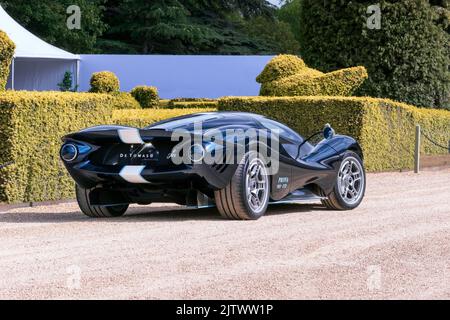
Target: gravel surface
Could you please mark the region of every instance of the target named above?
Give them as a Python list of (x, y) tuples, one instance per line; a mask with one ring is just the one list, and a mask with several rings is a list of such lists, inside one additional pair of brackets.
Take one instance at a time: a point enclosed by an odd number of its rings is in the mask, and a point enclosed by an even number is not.
[(366, 197), (359, 209), (348, 212), (327, 211), (318, 205), (286, 205), (270, 206), (268, 215), (257, 221), (246, 222), (222, 220), (214, 209), (187, 210), (171, 205), (154, 205), (147, 207), (133, 207), (125, 217), (111, 220), (93, 220), (83, 216), (75, 203), (39, 207), (15, 209), (0, 213), (0, 298), (51, 299), (99, 299), (310, 299), (381, 299), (421, 299), (450, 298), (450, 168), (437, 171), (425, 171), (418, 175), (411, 173), (391, 173), (369, 174)]

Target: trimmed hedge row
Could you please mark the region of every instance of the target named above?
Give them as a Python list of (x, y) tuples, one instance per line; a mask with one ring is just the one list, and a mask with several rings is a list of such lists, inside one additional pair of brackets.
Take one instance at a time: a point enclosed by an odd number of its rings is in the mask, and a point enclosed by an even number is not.
[(204, 112), (208, 112), (217, 111), (217, 108), (186, 108), (182, 109), (153, 109), (131, 110), (114, 110), (112, 119), (114, 124), (142, 128), (159, 121), (170, 118), (190, 114)]
[(194, 98), (178, 97), (180, 98), (176, 98), (169, 100), (172, 102), (215, 102), (216, 100), (217, 99), (207, 98)]
[[(321, 129), (325, 123), (330, 123), (338, 133), (352, 136), (358, 140), (364, 152), (366, 169), (370, 171), (395, 170), (413, 168), (414, 162), (414, 132), (416, 124), (421, 124), (425, 132), (443, 145), (448, 145), (447, 141), (450, 130), (450, 111), (423, 109), (385, 99), (346, 97), (281, 97), (277, 98), (255, 97), (228, 97), (219, 100), (219, 111), (242, 111), (258, 113), (282, 122), (286, 124), (301, 134), (307, 136)], [(424, 140), (421, 151), (428, 154), (444, 154), (448, 152)]]
[(10, 64), (11, 64), (15, 49), (15, 45), (11, 39), (10, 39), (6, 33), (0, 30), (0, 91), (4, 91), (5, 89), (9, 73)]
[(260, 96), (350, 96), (368, 77), (367, 70), (363, 67), (356, 67), (338, 70), (330, 73), (325, 74), (317, 70), (307, 67), (303, 60), (294, 55), (280, 55), (275, 57), (267, 64), (262, 72), (256, 79), (261, 85)]
[(172, 109), (186, 109), (184, 108), (191, 109), (196, 108), (200, 109), (205, 108), (217, 108), (218, 104), (217, 100), (199, 101), (188, 101), (180, 102), (172, 100), (168, 103), (167, 108)]
[(112, 100), (113, 104), (110, 106), (114, 109), (141, 109), (141, 105), (139, 103), (130, 93), (124, 92), (119, 92), (111, 94), (114, 99)]
[(17, 91), (8, 91), (0, 94), (0, 165), (7, 165), (0, 169), (0, 202), (16, 203), (20, 202), (43, 201), (73, 198), (74, 186), (59, 158), (59, 150), (61, 143), (61, 137), (67, 134), (89, 126), (110, 122), (112, 111), (110, 107), (117, 103), (117, 99), (111, 95), (84, 93), (35, 92)]

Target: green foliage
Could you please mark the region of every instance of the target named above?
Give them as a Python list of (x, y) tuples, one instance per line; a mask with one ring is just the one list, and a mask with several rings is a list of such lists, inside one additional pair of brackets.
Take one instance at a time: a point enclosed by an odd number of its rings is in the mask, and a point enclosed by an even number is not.
[(119, 80), (116, 75), (112, 72), (106, 71), (94, 73), (93, 72), (90, 82), (91, 87), (90, 92), (97, 93), (115, 93), (119, 92), (120, 88), (120, 84)]
[[(50, 43), (75, 53), (125, 53), (134, 54), (141, 53), (178, 54), (275, 54), (283, 52), (298, 53), (298, 42), (285, 22), (278, 21), (276, 17), (276, 8), (265, 0), (210, 0), (206, 1), (190, 0), (82, 0), (75, 2), (69, 0), (16, 1), (10, 0), (2, 0), (3, 7), (20, 23), (29, 30)], [(71, 5), (79, 5), (82, 15), (81, 30), (69, 30), (66, 25), (66, 21), (69, 16), (65, 10)]]
[(279, 20), (289, 24), (290, 28), (296, 39), (300, 44), (300, 40), (301, 42), (300, 35), (301, 25), (299, 17), (300, 17), (301, 4), (302, 0), (287, 0), (283, 5), (277, 12), (277, 16)]
[(217, 108), (184, 108), (182, 109), (153, 109), (131, 110), (117, 110), (113, 111), (113, 116), (112, 120), (114, 124), (142, 128), (152, 124), (156, 122), (174, 117), (190, 114), (202, 112), (208, 112), (217, 111)]
[(153, 108), (158, 106), (159, 102), (159, 98), (158, 91), (156, 87), (146, 86), (138, 86), (134, 88), (133, 88), (131, 92), (130, 92), (133, 97), (138, 101), (142, 108)]
[[(129, 48), (127, 52), (181, 54), (198, 53), (237, 54), (274, 53), (279, 44), (274, 47), (265, 40), (260, 38), (256, 39), (246, 33), (246, 21), (257, 16), (274, 17), (275, 9), (264, 0), (238, 1), (239, 0), (223, 1), (219, 0), (203, 1), (189, 0), (185, 1), (171, 0), (157, 0), (149, 2), (144, 0), (119, 0), (115, 1), (107, 1), (105, 20), (111, 27), (105, 35), (105, 48), (110, 48), (118, 52)], [(274, 19), (271, 29), (277, 24)], [(121, 45), (126, 42), (128, 46)]]
[[(362, 0), (353, 1), (327, 0), (329, 1), (302, 0), (300, 13), (302, 56), (308, 64), (325, 72), (356, 65), (363, 65), (368, 69), (369, 79), (358, 89), (358, 94), (380, 97), (386, 97), (420, 106), (439, 108), (450, 108), (450, 78), (449, 67), (450, 63), (449, 34), (445, 31), (445, 27), (437, 12), (427, 0), (407, 0), (403, 1), (383, 0), (378, 1), (381, 8), (381, 30), (371, 30), (367, 28), (367, 19), (370, 15), (366, 13), (370, 3)], [(432, 1), (433, 5), (440, 1)]]
[[(450, 112), (443, 110), (431, 110), (423, 109), (385, 99), (346, 97), (284, 97), (278, 98), (256, 97), (230, 97), (219, 99), (219, 111), (237, 111), (252, 112), (264, 115), (286, 124), (304, 136), (308, 136), (323, 128), (324, 124), (329, 123), (334, 127), (337, 133), (351, 136), (358, 140), (364, 152), (366, 168), (370, 171), (395, 170), (414, 167), (414, 132), (416, 123), (421, 124), (424, 130), (437, 141), (446, 146), (450, 129)], [(424, 140), (421, 151), (426, 154), (444, 154), (448, 152)]]
[(59, 150), (62, 136), (89, 126), (110, 123), (112, 112), (110, 106), (114, 104), (115, 98), (111, 95), (84, 93), (75, 93), (8, 91), (0, 95), (0, 160), (0, 164), (13, 163), (0, 170), (0, 202), (7, 202), (11, 203), (22, 202), (55, 200), (73, 197), (73, 181), (68, 175), (62, 163), (59, 159)]
[(247, 35), (248, 35), (253, 39), (257, 39), (259, 42), (264, 43), (270, 53), (289, 53), (296, 54), (300, 52), (300, 46), (293, 33), (290, 28), (289, 24), (285, 22), (281, 22), (275, 19), (268, 18), (263, 16), (259, 16), (250, 19), (244, 23), (244, 29)]
[(117, 7), (120, 19), (116, 20), (117, 24), (113, 27), (111, 31), (115, 31), (121, 34), (126, 34), (136, 43), (141, 44), (142, 51), (141, 52), (145, 54), (157, 51), (164, 51), (168, 46), (173, 47), (181, 47), (186, 43), (198, 41), (203, 33), (207, 32), (204, 28), (189, 23), (187, 18), (189, 13), (185, 7), (177, 0), (157, 0), (150, 3), (145, 0), (123, 0)]
[[(75, 1), (69, 0), (47, 0), (31, 1), (3, 0), (2, 3), (4, 9), (25, 28), (50, 43), (74, 53), (97, 53), (96, 43), (97, 39), (107, 27), (102, 20), (103, 4), (106, 0), (79, 0)], [(66, 23), (69, 16), (66, 12), (67, 8), (72, 5), (76, 5), (80, 7), (82, 16), (81, 21), (81, 29), (69, 30)]]
[(357, 67), (344, 69), (325, 74), (317, 70), (307, 67), (303, 60), (293, 55), (279, 55), (271, 60), (266, 66), (261, 74), (257, 77), (257, 81), (262, 84), (260, 94), (264, 96), (311, 96), (318, 95), (341, 96), (350, 96), (367, 78), (367, 73), (364, 67)]
[(77, 90), (77, 86), (73, 87), (73, 79), (72, 72), (68, 71), (66, 71), (63, 78), (62, 82), (57, 84), (61, 92), (66, 92), (70, 91), (74, 92)]
[(0, 30), (0, 91), (4, 91), (6, 86), (10, 70), (10, 66), (14, 55), (15, 48), (15, 44), (11, 40), (6, 33)]

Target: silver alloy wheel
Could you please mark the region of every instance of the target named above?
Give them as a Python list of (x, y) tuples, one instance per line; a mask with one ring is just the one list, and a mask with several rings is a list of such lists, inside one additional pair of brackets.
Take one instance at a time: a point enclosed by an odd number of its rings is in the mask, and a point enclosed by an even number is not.
[(352, 157), (347, 157), (342, 163), (339, 171), (337, 181), (338, 185), (338, 189), (343, 201), (348, 205), (351, 205), (357, 203), (363, 195), (364, 185), (365, 183), (363, 169), (361, 164), (356, 158)]
[(255, 158), (250, 161), (247, 169), (246, 176), (245, 184), (246, 196), (247, 202), (250, 208), (256, 213), (260, 213), (265, 207), (268, 200), (269, 194), (269, 181), (266, 168), (262, 160)]

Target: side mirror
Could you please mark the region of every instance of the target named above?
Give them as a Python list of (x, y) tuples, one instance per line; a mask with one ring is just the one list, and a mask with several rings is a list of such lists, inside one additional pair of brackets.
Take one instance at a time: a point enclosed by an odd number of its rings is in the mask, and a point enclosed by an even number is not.
[(334, 130), (331, 126), (330, 124), (326, 124), (323, 130), (323, 135), (325, 139), (331, 139), (335, 135), (335, 131)]

